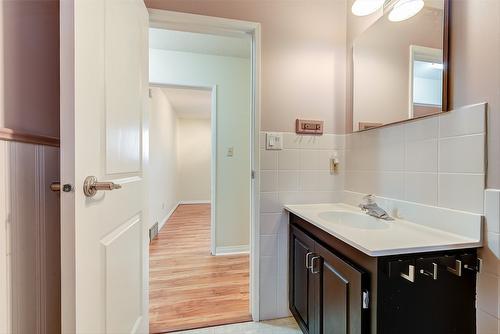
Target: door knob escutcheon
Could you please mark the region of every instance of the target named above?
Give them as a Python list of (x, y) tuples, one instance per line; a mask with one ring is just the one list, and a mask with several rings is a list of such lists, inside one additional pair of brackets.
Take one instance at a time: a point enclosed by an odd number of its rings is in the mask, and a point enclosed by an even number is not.
[(98, 182), (96, 177), (94, 176), (88, 176), (85, 180), (84, 182), (83, 189), (85, 196), (90, 197), (94, 197), (98, 190), (109, 190), (120, 189), (121, 185), (113, 183), (114, 182)]

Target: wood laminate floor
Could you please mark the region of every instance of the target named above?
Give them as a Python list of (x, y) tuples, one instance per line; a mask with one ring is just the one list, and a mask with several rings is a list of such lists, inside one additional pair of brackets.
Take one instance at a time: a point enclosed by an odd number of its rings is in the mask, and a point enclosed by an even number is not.
[(195, 205), (180, 205), (160, 232), (158, 238), (151, 243), (150, 248), (150, 329), (151, 333), (160, 333), (249, 321), (251, 317), (249, 310), (249, 255), (242, 255), (212, 256), (210, 252), (210, 204), (197, 204)]

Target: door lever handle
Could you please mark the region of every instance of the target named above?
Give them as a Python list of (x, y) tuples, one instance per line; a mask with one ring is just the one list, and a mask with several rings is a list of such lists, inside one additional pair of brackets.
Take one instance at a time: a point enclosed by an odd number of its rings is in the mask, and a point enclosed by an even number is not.
[(121, 185), (113, 183), (114, 182), (98, 182), (96, 177), (94, 176), (89, 176), (85, 179), (83, 189), (84, 190), (84, 194), (88, 197), (92, 197), (100, 190), (109, 190), (120, 189)]

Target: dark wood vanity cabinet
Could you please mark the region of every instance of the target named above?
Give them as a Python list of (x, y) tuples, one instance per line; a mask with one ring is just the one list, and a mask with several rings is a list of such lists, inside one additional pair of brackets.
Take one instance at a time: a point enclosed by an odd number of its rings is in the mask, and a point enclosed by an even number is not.
[(292, 226), (290, 234), (290, 288), (289, 294), (290, 308), (304, 333), (314, 334), (325, 333), (348, 333), (359, 334), (364, 333), (363, 329), (367, 326), (367, 304), (363, 309), (363, 292), (366, 296), (368, 279), (367, 274), (362, 270), (344, 261), (296, 227)]
[[(348, 245), (313, 225), (290, 213), (289, 256), (289, 307), (304, 334), (475, 334), (475, 293), (477, 256), (475, 249), (415, 254), (395, 255), (379, 257), (371, 257)], [(432, 266), (439, 263), (439, 268)], [(453, 273), (454, 269), (462, 271)], [(409, 272), (411, 266), (414, 273)], [(438, 279), (433, 278), (434, 273)]]

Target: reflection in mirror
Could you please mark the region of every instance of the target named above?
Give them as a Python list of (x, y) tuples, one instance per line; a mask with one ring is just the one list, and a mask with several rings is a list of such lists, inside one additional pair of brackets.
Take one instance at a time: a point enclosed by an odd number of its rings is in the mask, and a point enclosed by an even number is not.
[(446, 110), (447, 44), (447, 22), (448, 0), (425, 0), (425, 6), (415, 15), (403, 21), (394, 22), (389, 19), (389, 14), (397, 1), (385, 1), (384, 14), (356, 39), (353, 50), (353, 130), (357, 131), (436, 113)]

